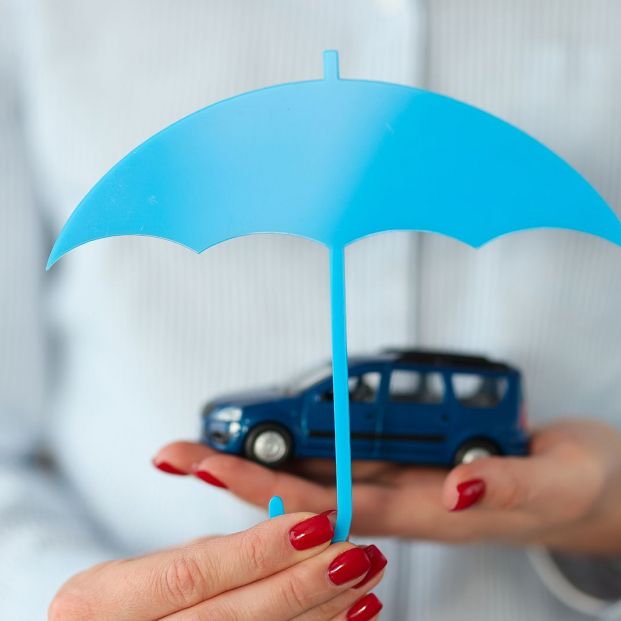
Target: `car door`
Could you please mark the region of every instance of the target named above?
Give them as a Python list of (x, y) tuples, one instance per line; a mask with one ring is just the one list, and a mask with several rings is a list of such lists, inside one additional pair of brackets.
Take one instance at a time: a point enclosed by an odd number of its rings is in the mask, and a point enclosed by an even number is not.
[(443, 462), (449, 423), (449, 411), (447, 401), (446, 379), (442, 373), (432, 369), (416, 368), (404, 365), (395, 365), (390, 372), (379, 434), (379, 458), (433, 464)]
[[(349, 380), (350, 422), (352, 457), (359, 459), (368, 459), (378, 456), (374, 453), (379, 417), (379, 399), (382, 376), (380, 369), (370, 368), (362, 368), (350, 371)], [(331, 381), (318, 385), (309, 396), (303, 422), (309, 448), (303, 454), (330, 456), (334, 456), (334, 407)]]
[(472, 370), (451, 373), (450, 382), (455, 404), (460, 433), (465, 436), (494, 438), (515, 427), (518, 420), (518, 412), (519, 402), (515, 389), (510, 393), (509, 389), (510, 385), (508, 376), (503, 374)]

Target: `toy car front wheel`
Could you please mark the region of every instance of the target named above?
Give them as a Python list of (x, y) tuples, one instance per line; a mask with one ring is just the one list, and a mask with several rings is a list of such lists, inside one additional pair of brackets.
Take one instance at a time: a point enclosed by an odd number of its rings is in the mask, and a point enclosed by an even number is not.
[(287, 461), (291, 454), (293, 446), (292, 436), (285, 428), (277, 424), (268, 424), (259, 425), (248, 434), (244, 446), (245, 455), (249, 458), (264, 465), (271, 467), (275, 467)]
[(455, 455), (454, 462), (455, 465), (471, 463), (477, 459), (490, 456), (499, 455), (500, 451), (497, 445), (486, 439), (482, 438), (467, 441), (458, 449)]

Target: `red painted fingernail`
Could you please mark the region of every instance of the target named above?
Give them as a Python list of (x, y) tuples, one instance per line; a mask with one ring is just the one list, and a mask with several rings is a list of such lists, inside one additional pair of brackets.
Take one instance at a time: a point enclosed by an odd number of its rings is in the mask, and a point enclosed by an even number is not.
[(484, 496), (486, 487), (484, 480), (479, 479), (468, 480), (457, 485), (458, 498), (451, 511), (461, 511), (475, 504)]
[(292, 545), (296, 550), (306, 550), (318, 546), (331, 540), (334, 534), (334, 517), (337, 511), (328, 511), (307, 519), (297, 524), (290, 529), (289, 534), (289, 538)]
[(176, 467), (165, 461), (158, 461), (154, 459), (152, 463), (155, 467), (164, 472), (170, 474), (184, 476), (188, 474), (188, 473)]
[(362, 548), (357, 547), (348, 550), (339, 555), (333, 560), (328, 569), (328, 575), (331, 581), (337, 585), (341, 585), (363, 576), (368, 572), (371, 567), (371, 561)]
[(203, 469), (199, 469), (194, 471), (194, 475), (203, 481), (211, 485), (228, 490), (228, 486), (217, 478), (207, 471)]
[(364, 552), (370, 560), (371, 566), (367, 574), (363, 580), (354, 586), (354, 588), (360, 588), (366, 584), (386, 567), (388, 561), (376, 545), (370, 545), (363, 548)]
[(347, 621), (368, 621), (377, 615), (382, 610), (383, 605), (379, 599), (372, 593), (370, 593), (358, 600), (349, 610), (347, 614)]

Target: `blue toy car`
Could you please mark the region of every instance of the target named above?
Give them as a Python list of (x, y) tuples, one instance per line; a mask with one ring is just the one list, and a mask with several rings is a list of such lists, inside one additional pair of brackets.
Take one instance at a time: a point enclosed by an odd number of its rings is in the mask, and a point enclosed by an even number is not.
[[(528, 448), (520, 372), (510, 365), (478, 356), (416, 349), (412, 350), (388, 350), (377, 355), (349, 358), (349, 379), (352, 458), (447, 466), (463, 463), (488, 455), (526, 455)], [(229, 395), (207, 403), (203, 411), (202, 442), (218, 450), (242, 455), (268, 466), (278, 466), (292, 457), (334, 457), (334, 428), (331, 365), (326, 363), (299, 376), (278, 389)]]

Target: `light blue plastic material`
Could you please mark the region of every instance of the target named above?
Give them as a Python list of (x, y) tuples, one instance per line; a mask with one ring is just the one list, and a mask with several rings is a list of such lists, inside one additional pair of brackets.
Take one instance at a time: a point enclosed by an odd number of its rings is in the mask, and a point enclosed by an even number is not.
[(268, 511), (268, 515), (270, 519), (281, 516), (285, 513), (283, 499), (279, 496), (274, 496), (269, 500)]
[(287, 233), (313, 239), (329, 247), (330, 257), (338, 512), (335, 540), (346, 539), (352, 517), (345, 309), (344, 252), (346, 244), (380, 231), (413, 230), (441, 233), (476, 247), (509, 232), (546, 227), (569, 229), (590, 233), (621, 245), (621, 223), (599, 195), (575, 170), (537, 141), (502, 120), (458, 101), (419, 89), (387, 83), (340, 79), (337, 52), (324, 52), (324, 79), (275, 86), (247, 93), (202, 109), (165, 129), (132, 151), (103, 177), (77, 207), (57, 239), (49, 259), (48, 269), (65, 253), (86, 242), (118, 235), (145, 235), (166, 238), (199, 252), (225, 240), (255, 233)]

